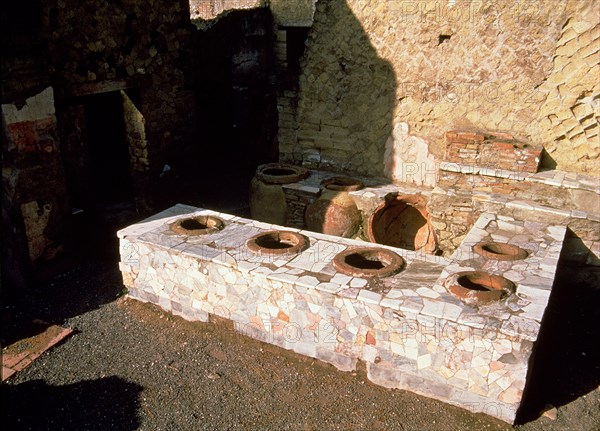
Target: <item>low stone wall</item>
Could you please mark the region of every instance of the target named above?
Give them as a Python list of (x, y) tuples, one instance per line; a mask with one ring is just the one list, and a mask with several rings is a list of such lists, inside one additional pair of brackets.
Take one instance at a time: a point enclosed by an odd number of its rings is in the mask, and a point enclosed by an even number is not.
[(526, 220), (543, 220), (548, 223), (567, 225), (576, 220), (600, 221), (600, 180), (580, 174), (557, 171), (546, 171), (533, 174), (530, 173), (480, 167), (476, 165), (444, 162), (440, 164), (438, 186), (432, 191), (428, 206), (439, 241), (441, 249), (448, 253), (456, 249), (478, 216), (484, 212), (490, 212)]
[[(157, 304), (165, 310), (192, 320), (207, 321), (210, 314), (231, 320), (236, 330), (255, 338), (332, 364), (344, 371), (354, 370), (358, 359), (366, 362), (369, 380), (382, 386), (405, 389), (454, 404), (475, 412), (484, 412), (509, 422), (513, 422), (525, 385), (530, 359), (551, 288), (565, 229), (536, 223), (516, 222), (509, 218), (486, 215), (479, 219), (454, 260), (386, 247), (402, 256), (407, 267), (398, 274), (383, 278), (368, 278), (344, 275), (336, 270), (331, 261), (337, 254), (352, 247), (370, 245), (363, 242), (295, 230), (307, 238), (309, 246), (299, 254), (255, 255), (245, 247), (246, 240), (259, 233), (283, 228), (212, 211), (178, 205), (142, 222), (120, 231), (121, 272), (130, 297)], [(442, 284), (454, 272), (479, 269), (496, 274), (508, 274), (517, 285), (517, 292), (506, 299), (490, 305), (469, 305), (453, 296)], [(531, 253), (525, 260), (512, 262), (492, 262), (472, 253), (471, 244), (492, 238), (522, 245)], [(224, 219), (225, 229), (206, 236), (187, 236), (174, 233), (169, 225), (184, 216), (211, 215)]]
[[(362, 226), (355, 238), (369, 241), (367, 234), (369, 219), (379, 205), (392, 195), (422, 195), (426, 200), (431, 224), (435, 232), (439, 250), (447, 256), (457, 249), (480, 215), (487, 212), (515, 218), (520, 220), (543, 221), (549, 224), (559, 224), (565, 226), (577, 220), (587, 220), (591, 222), (600, 222), (600, 180), (580, 174), (557, 171), (546, 171), (535, 173), (477, 166), (473, 164), (445, 162), (438, 165), (438, 186), (434, 189), (407, 183), (393, 184), (384, 178), (353, 176), (365, 184), (365, 188), (350, 193), (362, 215)], [(320, 181), (338, 175), (334, 172), (321, 170), (310, 170), (310, 176), (296, 183), (283, 185), (287, 206), (286, 225), (296, 228), (305, 228), (304, 217), (307, 206), (320, 197)]]

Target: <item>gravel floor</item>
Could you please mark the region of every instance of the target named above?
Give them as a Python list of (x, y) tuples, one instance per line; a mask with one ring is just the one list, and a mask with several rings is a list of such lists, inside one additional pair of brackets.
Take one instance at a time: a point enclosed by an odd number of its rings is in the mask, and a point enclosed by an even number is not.
[[(206, 323), (188, 322), (164, 312), (152, 305), (139, 303), (124, 296), (114, 254), (107, 257), (91, 259), (39, 286), (18, 304), (3, 303), (2, 345), (31, 334), (25, 322), (35, 318), (77, 329), (77, 333), (40, 357), (35, 362), (2, 385), (2, 429), (17, 430), (238, 430), (511, 430), (511, 426), (483, 414), (476, 414), (401, 390), (389, 390), (369, 383), (363, 370), (352, 373), (341, 372), (326, 364), (241, 336), (220, 322)], [(525, 431), (580, 431), (600, 429), (600, 356), (598, 351), (600, 306), (597, 268), (561, 268), (536, 356), (537, 372), (532, 375), (527, 405), (517, 429)], [(539, 416), (539, 410), (547, 404), (558, 406), (558, 417), (554, 420)]]

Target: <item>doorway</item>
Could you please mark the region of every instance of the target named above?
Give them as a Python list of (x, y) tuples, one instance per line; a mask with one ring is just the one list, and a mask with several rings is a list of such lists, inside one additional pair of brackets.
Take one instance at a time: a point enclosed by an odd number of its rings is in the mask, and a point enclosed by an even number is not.
[(106, 210), (115, 205), (121, 205), (133, 202), (134, 198), (129, 151), (125, 125), (122, 99), (119, 92), (109, 92), (85, 97), (84, 104), (86, 140), (89, 155), (90, 187), (97, 208)]
[(137, 216), (136, 210), (127, 127), (124, 112), (123, 98), (120, 90), (71, 98), (57, 103), (57, 115), (61, 137), (60, 137), (71, 210), (71, 224), (75, 249), (83, 252), (97, 250), (103, 253), (107, 251), (113, 254), (117, 251), (115, 230), (125, 226)]

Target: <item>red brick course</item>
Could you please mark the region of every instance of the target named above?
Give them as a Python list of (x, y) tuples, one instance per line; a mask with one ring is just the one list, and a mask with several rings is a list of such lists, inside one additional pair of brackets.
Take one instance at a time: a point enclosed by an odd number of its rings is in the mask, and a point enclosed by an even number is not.
[(506, 133), (486, 132), (447, 131), (445, 135), (446, 143), (446, 150), (445, 161), (490, 168), (533, 173), (537, 172), (542, 149), (517, 140), (511, 135)]

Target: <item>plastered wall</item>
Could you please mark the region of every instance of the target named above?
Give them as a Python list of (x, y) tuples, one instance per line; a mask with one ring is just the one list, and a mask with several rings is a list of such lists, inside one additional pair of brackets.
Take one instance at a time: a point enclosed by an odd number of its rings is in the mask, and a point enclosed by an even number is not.
[[(558, 169), (596, 175), (600, 146), (598, 120), (600, 109), (600, 70), (599, 61), (600, 33), (600, 4), (590, 0), (489, 1), (479, 0), (418, 1), (355, 0), (320, 0), (317, 5), (314, 21), (307, 40), (293, 112), (280, 122), (280, 151), (282, 160), (341, 169), (368, 175), (385, 175), (397, 181), (403, 181), (402, 165), (411, 165), (411, 181), (431, 186), (435, 181), (423, 179), (444, 156), (444, 131), (458, 129), (509, 132), (516, 138), (545, 148), (550, 157), (544, 162)], [(414, 175), (415, 165), (423, 175)]]

